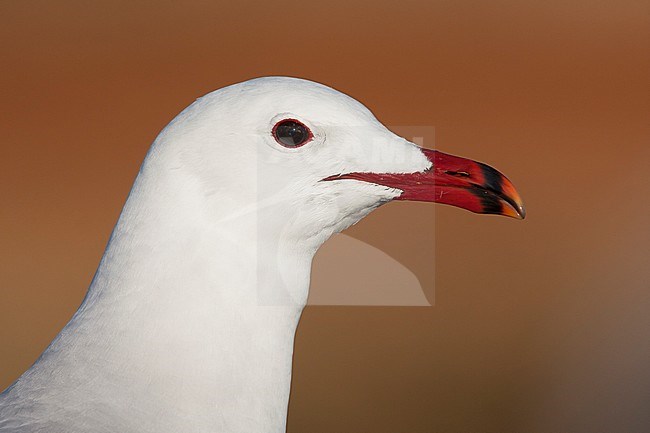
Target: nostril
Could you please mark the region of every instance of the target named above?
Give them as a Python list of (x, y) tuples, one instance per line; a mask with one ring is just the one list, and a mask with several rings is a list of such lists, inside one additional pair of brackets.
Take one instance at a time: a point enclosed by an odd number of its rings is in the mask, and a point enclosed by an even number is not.
[(465, 178), (470, 177), (470, 174), (468, 172), (464, 171), (457, 171), (448, 170), (444, 171), (444, 173), (449, 175), (457, 177), (461, 177)]

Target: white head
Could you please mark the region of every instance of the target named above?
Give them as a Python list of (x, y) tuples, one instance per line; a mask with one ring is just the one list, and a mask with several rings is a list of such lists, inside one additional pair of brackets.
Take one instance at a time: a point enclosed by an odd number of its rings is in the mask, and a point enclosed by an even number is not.
[[(215, 223), (255, 212), (259, 218), (260, 227), (282, 233), (298, 242), (316, 241), (316, 247), (330, 236), (356, 222), (377, 206), (400, 196), (403, 192), (395, 182), (375, 183), (375, 179), (324, 181), (329, 178), (352, 173), (395, 174), (422, 173), (432, 168), (433, 154), (394, 134), (381, 124), (367, 108), (354, 99), (329, 87), (302, 79), (283, 77), (264, 77), (225, 87), (200, 98), (175, 118), (160, 135), (150, 152), (148, 164), (156, 160), (164, 166), (155, 169), (177, 170), (185, 180), (185, 194), (189, 193), (188, 186), (192, 185), (193, 192), (203, 203), (204, 211)], [(296, 146), (281, 143), (283, 121), (286, 127), (294, 126)], [(501, 213), (513, 214), (509, 205)]]
[[(280, 233), (296, 242), (313, 242), (315, 249), (331, 235), (356, 222), (377, 206), (400, 195), (401, 191), (386, 186), (365, 182), (324, 182), (327, 177), (351, 172), (402, 173), (421, 172), (431, 167), (431, 163), (417, 146), (397, 136), (383, 126), (366, 107), (350, 97), (323, 85), (295, 78), (271, 77), (255, 79), (218, 90), (199, 99), (185, 110), (165, 128), (152, 148), (150, 158), (157, 157), (167, 170), (177, 169), (185, 180), (186, 193), (193, 192), (202, 203), (207, 217), (218, 223), (255, 214), (259, 228), (268, 233)], [(282, 143), (280, 135), (292, 126), (296, 145)], [(285, 142), (290, 143), (290, 136), (285, 134)]]
[[(157, 225), (161, 231), (191, 233), (231, 242), (231, 250), (241, 250), (253, 244), (256, 248), (249, 255), (295, 256), (295, 260), (310, 260), (319, 246), (333, 234), (354, 224), (378, 206), (393, 199), (433, 201), (459, 206), (475, 212), (523, 216), (521, 201), (509, 181), (495, 170), (483, 164), (420, 147), (390, 132), (361, 103), (329, 87), (302, 79), (279, 77), (268, 77), (248, 81), (217, 90), (197, 100), (174, 119), (157, 138), (145, 161), (133, 194), (147, 190), (138, 200), (149, 214), (162, 223)], [(295, 265), (274, 265), (292, 274)]]

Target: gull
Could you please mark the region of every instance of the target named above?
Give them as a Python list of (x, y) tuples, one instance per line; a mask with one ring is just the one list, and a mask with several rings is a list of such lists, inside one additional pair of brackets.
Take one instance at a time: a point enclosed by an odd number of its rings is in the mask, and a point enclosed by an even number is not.
[(0, 395), (0, 433), (154, 433), (276, 433), (285, 432), (295, 332), (308, 295), (312, 257), (328, 238), (354, 224), (381, 205), (394, 200), (413, 200), (443, 203), (476, 212), (524, 218), (524, 205), (510, 180), (486, 164), (420, 147), (390, 132), (362, 103), (325, 85), (290, 77), (263, 77), (225, 87), (196, 100), (163, 129), (148, 151), (81, 306), (30, 369)]

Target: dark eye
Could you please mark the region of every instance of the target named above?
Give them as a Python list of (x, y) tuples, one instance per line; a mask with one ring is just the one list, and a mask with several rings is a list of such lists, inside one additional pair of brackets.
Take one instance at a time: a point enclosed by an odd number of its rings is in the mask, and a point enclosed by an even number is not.
[(310, 130), (305, 125), (298, 121), (293, 119), (286, 119), (279, 122), (273, 127), (272, 134), (278, 143), (285, 147), (294, 148), (299, 147), (310, 141), (313, 136)]

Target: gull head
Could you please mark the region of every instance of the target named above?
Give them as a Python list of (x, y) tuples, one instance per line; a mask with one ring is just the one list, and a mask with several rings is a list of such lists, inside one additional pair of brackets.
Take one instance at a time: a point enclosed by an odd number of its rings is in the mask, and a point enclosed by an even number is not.
[(159, 135), (143, 165), (144, 172), (155, 167), (156, 177), (167, 179), (168, 191), (166, 201), (177, 207), (176, 212), (191, 211), (184, 218), (209, 225), (246, 226), (249, 234), (253, 231), (258, 242), (277, 237), (314, 250), (330, 236), (355, 223), (381, 204), (394, 200), (413, 200), (435, 202), (457, 206), (475, 212), (524, 218), (524, 210), (521, 199), (508, 179), (496, 170), (484, 164), (421, 147), (391, 132), (360, 102), (327, 86), (306, 80), (286, 77), (264, 77), (225, 87), (200, 98), (175, 118)]

